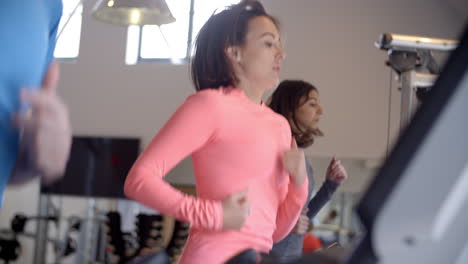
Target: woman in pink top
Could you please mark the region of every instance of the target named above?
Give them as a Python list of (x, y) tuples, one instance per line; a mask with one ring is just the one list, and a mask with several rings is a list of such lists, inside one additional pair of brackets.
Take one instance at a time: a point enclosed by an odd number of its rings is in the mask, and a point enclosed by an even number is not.
[[(307, 178), (303, 152), (297, 148), (287, 120), (274, 112), (262, 102), (261, 97), (266, 90), (276, 87), (279, 81), (280, 65), (285, 56), (281, 43), (276, 19), (267, 14), (259, 1), (242, 1), (242, 2), (212, 16), (201, 29), (196, 41), (195, 53), (191, 67), (193, 81), (197, 92), (186, 100), (157, 134), (133, 166), (125, 182), (125, 192), (127, 196), (157, 210), (163, 214), (190, 223), (191, 229), (180, 263), (213, 264), (224, 263), (235, 255), (247, 249), (268, 254), (273, 243), (279, 241), (289, 233), (297, 221), (308, 194)], [(164, 176), (183, 159), (191, 155), (196, 183), (197, 197), (185, 195), (163, 180)]]

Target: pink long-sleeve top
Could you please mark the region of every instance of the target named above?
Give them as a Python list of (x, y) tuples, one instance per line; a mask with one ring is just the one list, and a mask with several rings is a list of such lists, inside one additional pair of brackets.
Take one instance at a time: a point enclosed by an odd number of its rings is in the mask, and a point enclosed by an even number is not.
[[(190, 234), (180, 261), (181, 264), (193, 263), (220, 264), (247, 248), (251, 248), (261, 252), (269, 252), (273, 244), (286, 236), (294, 226), (299, 216), (307, 197), (308, 191), (306, 181), (300, 187), (293, 183), (283, 166), (282, 159), (284, 152), (290, 149), (291, 141), (290, 127), (286, 119), (275, 113), (264, 104), (256, 104), (247, 98), (242, 90), (233, 88), (205, 89), (189, 97), (157, 134), (133, 166), (125, 182), (125, 192), (127, 196), (165, 214), (190, 223)], [(250, 214), (241, 230), (222, 230), (223, 218), (222, 201), (230, 195), (248, 189), (247, 198), (251, 203)], [(184, 194), (163, 180), (164, 176), (183, 159), (190, 154), (192, 158), (197, 192), (197, 197)]]

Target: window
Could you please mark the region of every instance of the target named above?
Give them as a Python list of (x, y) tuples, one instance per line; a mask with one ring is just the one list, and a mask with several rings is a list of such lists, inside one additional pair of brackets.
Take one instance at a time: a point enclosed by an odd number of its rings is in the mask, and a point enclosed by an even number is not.
[(135, 64), (139, 62), (150, 61), (169, 61), (173, 63), (184, 63), (191, 53), (190, 48), (200, 29), (209, 17), (216, 11), (230, 5), (238, 3), (240, 0), (165, 0), (168, 6), (176, 20), (174, 23), (158, 26), (154, 25), (138, 26), (130, 26), (128, 30), (127, 42), (126, 61), (127, 64)]
[(54, 58), (61, 60), (73, 60), (77, 58), (79, 53), (80, 40), (83, 8), (80, 0), (63, 0), (63, 9), (62, 16), (57, 33), (57, 37), (58, 37), (54, 54)]

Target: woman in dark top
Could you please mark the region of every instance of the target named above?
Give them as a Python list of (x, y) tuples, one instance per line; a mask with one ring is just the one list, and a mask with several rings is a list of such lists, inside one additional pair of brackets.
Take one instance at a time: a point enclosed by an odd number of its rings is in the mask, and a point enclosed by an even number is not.
[[(288, 120), (297, 143), (298, 147), (303, 148), (309, 147), (313, 144), (315, 137), (323, 136), (322, 132), (318, 127), (319, 119), (323, 113), (323, 109), (321, 105), (317, 88), (309, 83), (299, 80), (286, 80), (281, 82), (271, 97), (269, 105), (274, 111), (282, 115)], [(291, 233), (285, 238), (274, 245), (271, 254), (279, 257), (281, 261), (288, 261), (300, 257), (302, 253), (303, 238), (308, 229), (310, 221), (329, 200), (338, 187), (348, 176), (346, 171), (339, 161), (334, 156), (328, 167), (326, 175), (326, 180), (312, 199), (312, 192), (314, 188), (313, 170), (309, 162), (306, 159), (306, 164), (309, 181), (309, 194), (308, 199), (302, 214)]]

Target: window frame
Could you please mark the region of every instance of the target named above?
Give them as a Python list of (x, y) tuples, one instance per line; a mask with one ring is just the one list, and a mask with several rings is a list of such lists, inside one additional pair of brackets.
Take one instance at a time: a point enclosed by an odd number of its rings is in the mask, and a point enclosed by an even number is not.
[[(83, 25), (83, 14), (84, 12), (83, 1), (77, 0), (73, 2), (75, 3), (69, 4), (74, 7), (65, 11), (65, 2), (62, 12), (62, 16), (59, 23), (65, 23), (63, 26), (58, 28), (56, 38), (55, 48), (53, 56), (53, 59), (59, 62), (71, 63), (75, 63), (78, 59), (80, 54), (81, 38), (82, 31)], [(61, 57), (57, 57), (55, 53), (60, 43), (67, 44), (67, 42), (59, 42), (69, 28), (70, 25), (74, 22), (72, 21), (77, 15), (80, 19), (79, 23), (80, 25), (79, 29), (76, 33), (78, 36), (79, 34), (77, 46), (76, 55), (72, 56)]]
[(184, 58), (176, 58), (178, 59), (170, 58), (143, 58), (141, 55), (142, 44), (143, 34), (143, 29), (144, 25), (138, 25), (138, 39), (137, 56), (135, 64), (144, 63), (157, 63), (180, 64), (188, 64), (190, 60), (190, 55), (192, 47), (193, 20), (194, 16), (194, 2), (197, 0), (190, 0), (190, 7), (189, 12), (188, 27), (187, 46), (186, 53)]

